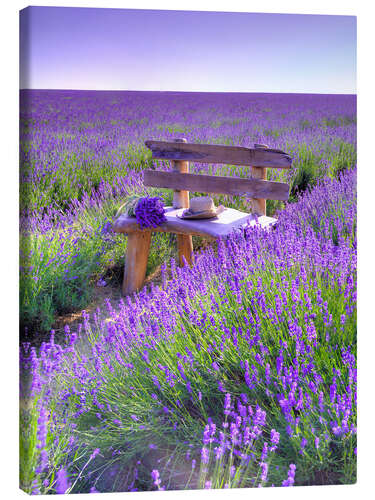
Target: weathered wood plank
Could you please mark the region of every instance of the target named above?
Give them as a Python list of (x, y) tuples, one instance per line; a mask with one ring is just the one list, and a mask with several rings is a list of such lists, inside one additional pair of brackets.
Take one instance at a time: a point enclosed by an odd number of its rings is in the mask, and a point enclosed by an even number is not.
[(177, 189), (187, 190), (193, 192), (216, 193), (235, 195), (247, 195), (253, 198), (259, 198), (286, 201), (289, 195), (289, 185), (285, 183), (254, 179), (247, 179), (228, 177), (214, 176), (195, 174), (183, 174), (176, 172), (168, 172), (149, 170), (144, 170), (144, 185), (153, 187)]
[(145, 278), (150, 246), (151, 240), (151, 231), (139, 231), (137, 232), (130, 232), (128, 235), (127, 247), (125, 261), (124, 278), (122, 288), (122, 293), (125, 295), (130, 294), (138, 290), (142, 287)]
[[(208, 238), (226, 237), (234, 230), (242, 227), (248, 224), (251, 225), (259, 224), (265, 228), (275, 223), (277, 219), (265, 216), (257, 217), (253, 214), (248, 214), (235, 209), (227, 208), (217, 218), (204, 220), (184, 219), (179, 219), (184, 209), (173, 209), (173, 207), (166, 207), (166, 214), (167, 221), (156, 228), (152, 228), (146, 232), (152, 233), (150, 231), (202, 236)], [(114, 232), (129, 234), (133, 232), (141, 232), (135, 217), (129, 217), (125, 215), (121, 215), (114, 223)]]
[[(175, 189), (173, 197), (173, 207), (177, 209), (178, 208), (189, 208), (189, 192), (185, 190)], [(174, 172), (183, 173), (189, 173), (189, 161), (171, 160), (172, 166)], [(178, 144), (185, 143), (188, 141), (185, 139), (175, 139), (174, 142)]]
[[(184, 258), (190, 266), (193, 249), (192, 235), (178, 234), (177, 237), (177, 246), (180, 266), (183, 267), (184, 263)], [(185, 190), (175, 189), (173, 195), (173, 206), (175, 209), (184, 208), (189, 208), (189, 191)], [(171, 160), (173, 171), (181, 174), (185, 174), (189, 172), (189, 161)], [(179, 144), (188, 142), (184, 137), (180, 139), (175, 139), (174, 142)]]
[(291, 157), (283, 151), (275, 149), (252, 149), (243, 147), (219, 145), (203, 144), (180, 143), (149, 140), (144, 143), (152, 152), (155, 159), (191, 161), (207, 163), (218, 163), (257, 167), (280, 168), (290, 168), (292, 163)]

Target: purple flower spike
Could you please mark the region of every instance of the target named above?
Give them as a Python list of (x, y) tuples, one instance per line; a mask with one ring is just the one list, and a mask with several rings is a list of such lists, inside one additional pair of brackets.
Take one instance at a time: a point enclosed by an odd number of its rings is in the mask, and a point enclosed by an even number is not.
[(91, 461), (92, 460), (100, 453), (100, 449), (98, 448), (94, 450), (90, 457)]
[(261, 481), (265, 482), (267, 480), (268, 468), (268, 464), (263, 462), (259, 464), (261, 465), (260, 466), (262, 471), (261, 476)]
[(202, 463), (207, 464), (208, 464), (209, 460), (209, 450), (207, 448), (203, 447), (202, 446), (201, 453), (201, 457)]
[(162, 485), (161, 487), (161, 482), (160, 475), (159, 471), (155, 469), (151, 473), (152, 478), (154, 482), (153, 483), (159, 490), (163, 490), (165, 489)]
[(292, 463), (293, 464), (290, 464), (288, 472), (288, 475), (287, 479), (282, 482), (282, 486), (286, 487), (293, 486), (295, 478), (296, 465)]
[(63, 468), (58, 471), (57, 475), (56, 486), (56, 493), (59, 494), (65, 494), (68, 489), (69, 489), (70, 485), (68, 481), (67, 474), (65, 468)]

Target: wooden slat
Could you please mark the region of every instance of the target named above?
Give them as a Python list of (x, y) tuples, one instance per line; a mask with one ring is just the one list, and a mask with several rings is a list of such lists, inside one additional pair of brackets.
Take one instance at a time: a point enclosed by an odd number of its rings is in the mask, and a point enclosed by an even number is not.
[[(179, 259), (179, 263), (181, 267), (184, 265), (184, 258), (189, 265), (190, 265), (192, 261), (193, 246), (192, 237), (191, 235), (181, 234), (177, 234), (177, 246)], [(184, 208), (189, 208), (189, 191), (185, 190), (175, 189), (173, 195), (173, 206), (175, 209)], [(189, 161), (171, 160), (173, 171), (181, 174), (185, 174), (189, 172)], [(174, 139), (174, 143), (188, 143), (185, 138)]]
[(219, 193), (233, 195), (247, 195), (252, 198), (259, 198), (286, 201), (289, 195), (289, 185), (285, 183), (253, 179), (247, 179), (215, 176), (191, 174), (174, 172), (168, 172), (149, 170), (144, 170), (144, 185), (154, 187), (187, 190), (192, 192)]
[(275, 149), (252, 149), (243, 147), (203, 144), (180, 143), (149, 140), (144, 144), (152, 150), (153, 158), (157, 159), (176, 160), (191, 161), (209, 163), (219, 163), (246, 166), (276, 168), (290, 168), (292, 163), (291, 157), (283, 151)]

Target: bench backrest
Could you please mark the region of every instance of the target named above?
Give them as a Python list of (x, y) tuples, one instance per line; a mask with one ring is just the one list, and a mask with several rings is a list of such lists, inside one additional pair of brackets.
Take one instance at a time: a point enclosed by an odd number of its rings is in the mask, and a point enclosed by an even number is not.
[[(266, 199), (286, 201), (289, 195), (289, 185), (281, 182), (267, 181), (267, 168), (276, 168), (287, 169), (291, 167), (292, 159), (283, 151), (256, 144), (252, 149), (243, 147), (203, 144), (195, 144), (187, 143), (185, 139), (177, 139), (172, 142), (150, 140), (145, 142), (146, 146), (151, 149), (153, 158), (171, 160), (173, 171), (144, 170), (144, 184), (149, 187), (170, 188), (174, 190), (174, 197), (173, 204), (174, 208), (189, 208), (189, 191), (235, 195), (246, 195), (253, 199), (253, 211), (261, 215), (266, 215)], [(249, 179), (196, 174), (189, 174), (189, 161), (208, 163), (215, 163), (247, 166), (251, 167), (251, 175)]]

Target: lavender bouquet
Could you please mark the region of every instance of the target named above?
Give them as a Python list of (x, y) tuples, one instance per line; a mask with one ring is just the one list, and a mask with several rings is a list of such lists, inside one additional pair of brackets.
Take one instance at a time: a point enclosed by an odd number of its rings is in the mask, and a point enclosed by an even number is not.
[(121, 213), (126, 213), (126, 215), (136, 217), (138, 223), (142, 229), (153, 227), (154, 228), (166, 222), (165, 211), (163, 201), (160, 197), (149, 197), (151, 196), (141, 197), (137, 195), (134, 195), (129, 197), (125, 203), (119, 208), (117, 215)]

